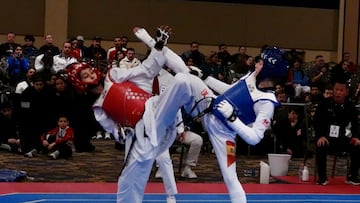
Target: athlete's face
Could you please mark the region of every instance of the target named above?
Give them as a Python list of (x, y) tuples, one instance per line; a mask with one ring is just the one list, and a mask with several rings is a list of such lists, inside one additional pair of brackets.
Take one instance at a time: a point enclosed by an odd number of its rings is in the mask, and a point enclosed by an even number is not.
[(98, 75), (95, 73), (93, 68), (86, 68), (82, 70), (81, 69), (80, 75), (80, 79), (82, 82), (89, 83), (95, 83), (97, 80)]
[(258, 60), (260, 61), (256, 62), (255, 66), (255, 70), (257, 74), (262, 70), (263, 66), (263, 60)]

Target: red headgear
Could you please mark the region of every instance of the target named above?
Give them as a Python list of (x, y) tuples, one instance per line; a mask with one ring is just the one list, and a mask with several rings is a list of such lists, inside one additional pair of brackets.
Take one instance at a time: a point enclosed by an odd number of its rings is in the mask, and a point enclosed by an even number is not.
[[(68, 80), (75, 88), (76, 89), (81, 92), (85, 92), (87, 88), (87, 85), (97, 85), (100, 81), (101, 74), (99, 70), (96, 68), (91, 66), (87, 63), (83, 62), (79, 63), (75, 63), (71, 64), (66, 68), (68, 76)], [(94, 73), (96, 73), (97, 77), (97, 79), (93, 82), (83, 82), (80, 77), (80, 71), (86, 69), (89, 68), (93, 69)]]

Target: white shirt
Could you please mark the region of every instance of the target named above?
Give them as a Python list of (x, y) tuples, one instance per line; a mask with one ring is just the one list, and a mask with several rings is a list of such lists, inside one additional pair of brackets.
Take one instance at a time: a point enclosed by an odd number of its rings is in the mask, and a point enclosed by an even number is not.
[(61, 54), (57, 55), (56, 54), (53, 58), (53, 61), (52, 72), (56, 73), (60, 71), (61, 70), (65, 69), (70, 64), (78, 62), (76, 58), (68, 56), (69, 57), (66, 57)]

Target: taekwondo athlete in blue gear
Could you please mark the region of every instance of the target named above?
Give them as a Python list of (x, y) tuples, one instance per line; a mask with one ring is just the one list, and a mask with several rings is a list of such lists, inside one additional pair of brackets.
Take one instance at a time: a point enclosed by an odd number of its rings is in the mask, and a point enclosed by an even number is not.
[[(228, 90), (223, 94), (216, 98), (216, 99), (212, 106), (213, 114), (222, 121), (228, 127), (227, 120), (217, 108), (217, 106), (221, 101), (225, 100), (229, 102), (234, 109), (233, 113), (246, 125), (250, 124), (254, 122), (256, 118), (255, 112), (253, 108), (244, 108), (244, 106), (253, 106), (253, 104), (260, 100), (268, 100), (273, 102), (275, 106), (279, 106), (280, 104), (277, 100), (273, 92), (268, 92), (261, 90), (257, 88), (259, 82), (272, 77), (281, 77), (287, 74), (287, 69), (288, 65), (284, 58), (285, 52), (275, 47), (266, 49), (261, 55), (264, 65), (262, 70), (257, 74), (256, 78), (250, 75), (255, 74), (255, 70), (252, 70), (252, 72), (246, 75), (237, 83)], [(277, 67), (283, 67), (281, 68), (275, 68)]]
[(248, 143), (254, 145), (260, 142), (269, 126), (275, 107), (278, 103), (273, 92), (268, 90), (273, 86), (272, 79), (285, 76), (287, 72), (288, 66), (287, 62), (283, 58), (284, 52), (274, 47), (265, 50), (262, 54), (262, 58), (257, 58), (255, 66), (251, 72), (246, 75), (233, 85), (229, 85), (210, 77), (206, 78), (204, 82), (213, 90), (220, 94), (210, 106), (212, 113), (206, 114), (202, 119), (217, 157), (218, 162), (226, 185), (229, 192), (230, 198), (232, 203), (243, 203), (247, 202), (245, 193), (238, 179), (236, 171), (235, 140), (237, 134)]

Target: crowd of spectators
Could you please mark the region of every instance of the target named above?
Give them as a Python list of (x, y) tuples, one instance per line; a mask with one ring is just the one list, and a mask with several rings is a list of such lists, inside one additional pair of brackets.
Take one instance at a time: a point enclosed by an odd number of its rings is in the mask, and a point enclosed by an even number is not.
[[(95, 146), (91, 144), (91, 139), (104, 137), (111, 138), (95, 120), (92, 110), (92, 104), (96, 100), (96, 96), (89, 94), (80, 94), (67, 83), (65, 71), (67, 66), (75, 62), (86, 61), (99, 68), (104, 75), (109, 68), (116, 68), (124, 64), (130, 67), (142, 62), (134, 56), (136, 50), (128, 46), (128, 36), (114, 37), (114, 46), (106, 51), (101, 45), (102, 37), (94, 36), (90, 45), (85, 46), (83, 35), (71, 38), (59, 47), (54, 45), (52, 35), (45, 35), (44, 44), (38, 48), (34, 45), (36, 39), (31, 35), (26, 35), (22, 44), (16, 41), (16, 35), (10, 31), (7, 35), (7, 41), (0, 45), (0, 56), (1, 60), (0, 73), (1, 112), (0, 119), (0, 134), (1, 148), (32, 157), (28, 152), (41, 152), (43, 148), (41, 137), (55, 127), (60, 115), (65, 115), (74, 131), (74, 135), (71, 139), (77, 152), (86, 152), (95, 150)], [(277, 83), (275, 91), (279, 101), (283, 103), (302, 103), (310, 107), (308, 112), (303, 112), (302, 107), (289, 105), (279, 107), (275, 112), (271, 131), (256, 148), (262, 153), (274, 152), (291, 154), (296, 157), (304, 157), (308, 152), (307, 145), (312, 136), (310, 131), (312, 118), (316, 105), (327, 97), (332, 97), (332, 84), (339, 79), (345, 79), (350, 85), (349, 99), (357, 105), (360, 104), (360, 84), (357, 79), (358, 67), (351, 60), (350, 52), (343, 53), (343, 59), (338, 63), (327, 62), (323, 56), (319, 55), (311, 62), (304, 62), (304, 54), (291, 50), (288, 55), (290, 67), (287, 77)], [(253, 64), (253, 56), (247, 54), (246, 46), (239, 45), (237, 53), (229, 53), (226, 44), (219, 44), (218, 49), (206, 54), (201, 52), (200, 42), (193, 41), (189, 44), (190, 48), (179, 54), (188, 66), (194, 66), (201, 70), (203, 74), (210, 75), (224, 82), (231, 84), (238, 80), (250, 70)], [(237, 152), (242, 154), (242, 150), (248, 151), (248, 146), (239, 139)], [(122, 143), (116, 143), (115, 148), (122, 149)], [(305, 119), (309, 122), (306, 126)]]

